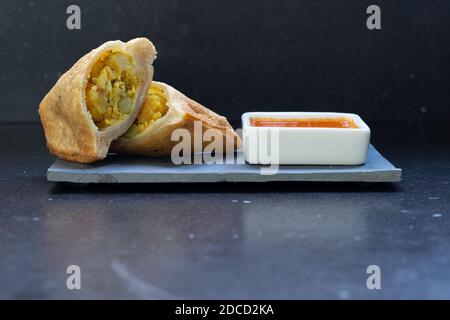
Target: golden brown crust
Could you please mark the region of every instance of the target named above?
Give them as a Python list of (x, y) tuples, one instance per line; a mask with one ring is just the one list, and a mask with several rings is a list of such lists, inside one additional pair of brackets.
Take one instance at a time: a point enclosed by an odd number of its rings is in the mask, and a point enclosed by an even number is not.
[[(147, 92), (153, 76), (153, 69), (151, 65), (156, 55), (156, 51), (152, 43), (147, 38), (136, 38), (126, 43), (119, 41), (110, 41), (91, 51), (76, 62), (73, 67), (65, 73), (61, 77), (40, 103), (39, 112), (44, 129), (48, 147), (51, 152), (63, 159), (83, 163), (92, 162), (106, 157), (111, 141), (117, 138), (125, 132), (137, 116)], [(142, 83), (136, 95), (135, 106), (127, 119), (102, 131), (97, 129), (85, 104), (85, 87), (92, 66), (101, 54), (107, 50), (116, 48), (123, 51), (134, 58), (141, 73)]]
[[(153, 81), (153, 83), (159, 85), (165, 92), (167, 97), (168, 111), (166, 115), (156, 121), (142, 133), (131, 139), (122, 137), (113, 142), (111, 146), (111, 151), (123, 154), (131, 154), (158, 157), (159, 156), (169, 156), (173, 148), (180, 141), (171, 141), (173, 131), (180, 128), (186, 129), (190, 133), (192, 145), (191, 150), (192, 152), (196, 151), (194, 147), (194, 138), (195, 122), (201, 124), (201, 134), (210, 129), (215, 129), (219, 133), (223, 140), (223, 146), (229, 146), (223, 152), (228, 152), (233, 151), (241, 146), (241, 139), (233, 129), (225, 117), (219, 115), (195, 101), (191, 99), (172, 87), (164, 83)], [(201, 151), (212, 142), (202, 140)]]

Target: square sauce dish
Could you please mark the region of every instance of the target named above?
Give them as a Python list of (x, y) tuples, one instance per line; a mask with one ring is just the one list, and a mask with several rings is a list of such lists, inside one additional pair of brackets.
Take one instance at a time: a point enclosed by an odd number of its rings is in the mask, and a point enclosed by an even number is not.
[(370, 129), (358, 115), (350, 113), (312, 112), (249, 112), (242, 115), (242, 123), (245, 160), (250, 164), (260, 164), (267, 165), (271, 164), (288, 165), (362, 165), (366, 161), (370, 138)]

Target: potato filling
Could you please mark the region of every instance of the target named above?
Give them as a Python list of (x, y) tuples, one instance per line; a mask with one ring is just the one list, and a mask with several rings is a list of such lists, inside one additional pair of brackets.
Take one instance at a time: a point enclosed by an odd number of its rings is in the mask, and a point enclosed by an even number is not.
[(132, 138), (139, 134), (143, 132), (153, 123), (157, 120), (164, 116), (168, 112), (167, 99), (163, 89), (159, 86), (155, 84), (152, 84), (149, 89), (146, 99), (136, 119), (132, 125), (129, 129), (123, 136), (127, 138)]
[(96, 126), (102, 130), (127, 118), (133, 108), (137, 89), (141, 81), (132, 58), (124, 52), (109, 50), (101, 56), (92, 68), (86, 89), (86, 103), (89, 111)]

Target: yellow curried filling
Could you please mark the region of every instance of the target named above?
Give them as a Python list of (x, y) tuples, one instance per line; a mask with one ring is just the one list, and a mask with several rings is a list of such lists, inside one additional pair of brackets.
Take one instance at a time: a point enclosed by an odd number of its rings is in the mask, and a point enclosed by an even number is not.
[(86, 103), (89, 111), (96, 126), (102, 130), (127, 118), (133, 108), (137, 89), (141, 81), (135, 68), (134, 60), (124, 52), (109, 50), (101, 56), (92, 68), (86, 89)]
[(145, 131), (150, 125), (163, 116), (167, 113), (168, 109), (167, 103), (167, 99), (163, 89), (159, 86), (155, 84), (152, 84), (149, 89), (146, 99), (136, 119), (133, 124), (129, 129), (123, 136), (127, 138), (132, 138), (141, 133)]

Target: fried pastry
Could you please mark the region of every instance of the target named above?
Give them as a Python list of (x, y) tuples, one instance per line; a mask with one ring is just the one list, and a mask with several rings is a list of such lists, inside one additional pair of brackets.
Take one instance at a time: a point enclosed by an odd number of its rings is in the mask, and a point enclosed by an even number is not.
[(111, 142), (126, 132), (137, 116), (147, 95), (148, 90), (153, 77), (153, 69), (152, 64), (156, 56), (156, 50), (152, 43), (146, 38), (136, 38), (125, 43), (121, 41), (109, 41), (88, 53), (75, 63), (73, 67), (63, 74), (57, 82), (40, 103), (39, 112), (44, 129), (48, 147), (52, 153), (63, 159), (75, 162), (87, 163), (106, 158)]
[[(170, 156), (173, 148), (179, 141), (172, 141), (172, 133), (177, 129), (184, 128), (192, 135), (192, 151), (197, 150), (194, 146), (195, 136), (194, 138), (195, 124), (200, 125), (202, 133), (210, 129), (214, 129), (219, 138), (222, 139), (223, 153), (233, 151), (241, 146), (241, 140), (229, 123), (226, 118), (217, 114), (195, 101), (187, 97), (176, 89), (165, 83), (153, 81), (148, 92), (147, 97), (141, 110), (136, 119), (125, 134), (117, 140), (112, 143), (111, 150), (120, 154), (130, 154), (148, 156)], [(206, 146), (212, 142), (206, 141), (200, 137), (201, 143), (199, 151), (203, 151)]]

